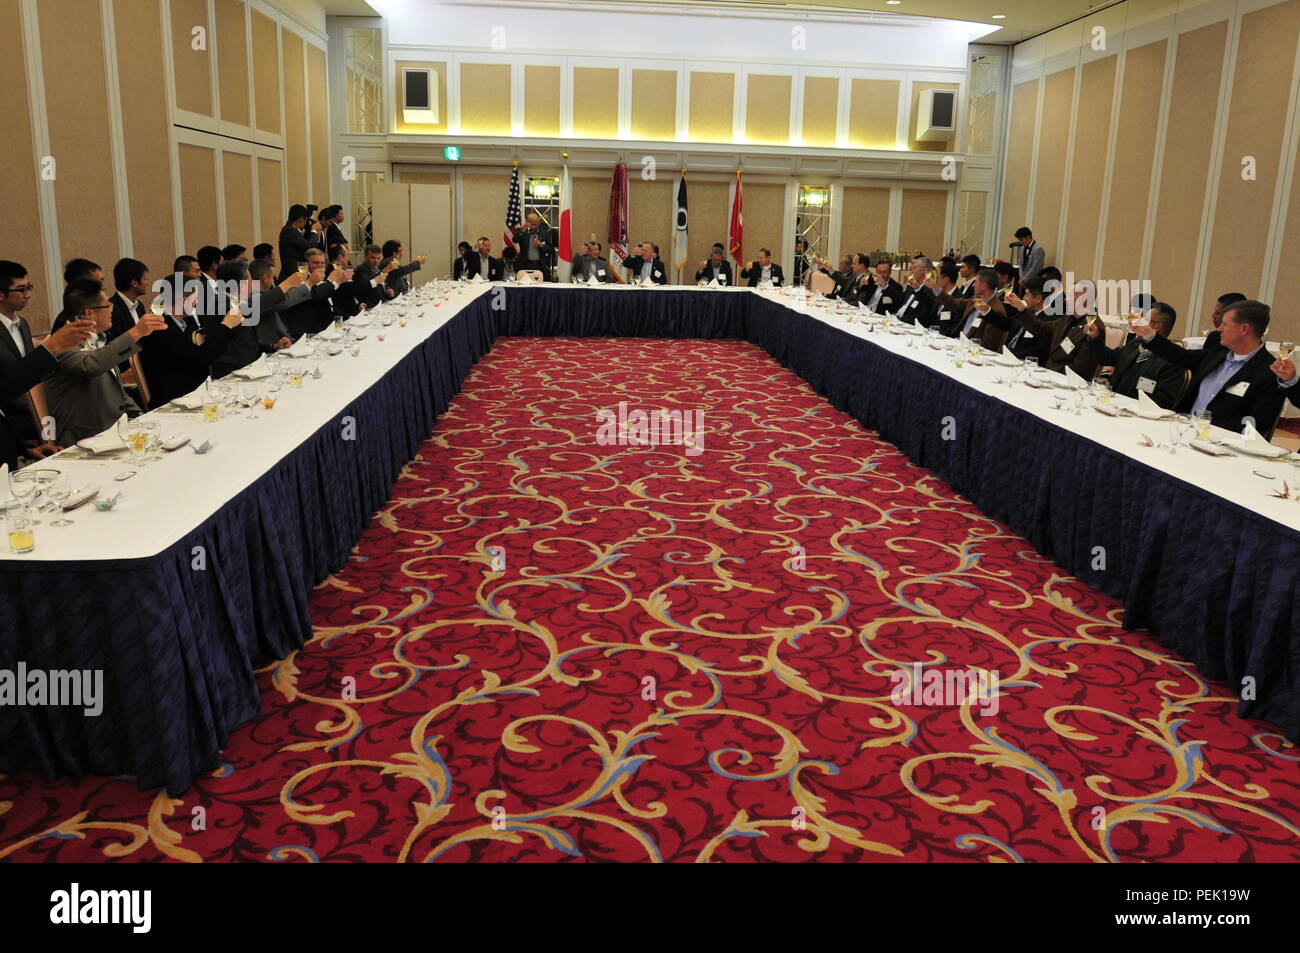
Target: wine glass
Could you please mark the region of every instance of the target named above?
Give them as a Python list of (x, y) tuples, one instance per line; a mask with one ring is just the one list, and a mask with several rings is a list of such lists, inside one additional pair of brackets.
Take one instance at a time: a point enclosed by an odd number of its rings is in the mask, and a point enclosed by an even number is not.
[(21, 471), (10, 471), (9, 476), (9, 489), (12, 496), (21, 506), (27, 506), (34, 500), (41, 488), (40, 482), (31, 473), (25, 474)]
[(249, 420), (259, 419), (259, 415), (256, 412), (256, 408), (259, 398), (258, 390), (255, 384), (247, 383), (241, 388), (239, 397), (240, 401), (245, 408), (249, 410)]
[(1280, 359), (1289, 359), (1294, 350), (1294, 342), (1282, 341), (1279, 347), (1279, 355)]
[(72, 488), (70, 479), (66, 473), (60, 472), (46, 488), (46, 493), (59, 514), (59, 518), (50, 523), (50, 527), (65, 527), (73, 524), (72, 520), (66, 518), (64, 514), (64, 508), (72, 493)]

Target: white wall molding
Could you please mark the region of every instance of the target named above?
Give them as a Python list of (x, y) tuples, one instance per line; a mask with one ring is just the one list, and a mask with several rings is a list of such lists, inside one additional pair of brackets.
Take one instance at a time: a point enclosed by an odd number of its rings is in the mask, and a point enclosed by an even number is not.
[(119, 76), (113, 0), (99, 0), (105, 65), (105, 87), (108, 109), (110, 148), (110, 163), (112, 169), (120, 257), (134, 257), (134, 247), (128, 176), (127, 172), (123, 126), (121, 90)]
[(52, 153), (48, 126), (37, 0), (20, 0), (19, 16), (27, 83), (29, 112), (33, 147), (33, 165), (36, 172), (43, 256), (47, 280), (45, 289), (51, 322), (62, 309), (62, 262), (55, 191), (57, 180), (49, 181), (42, 178), (43, 159)]

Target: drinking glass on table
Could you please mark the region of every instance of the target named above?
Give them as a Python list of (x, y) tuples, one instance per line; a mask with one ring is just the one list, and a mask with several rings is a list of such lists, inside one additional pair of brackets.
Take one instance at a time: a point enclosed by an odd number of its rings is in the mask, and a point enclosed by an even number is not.
[(59, 518), (49, 523), (53, 527), (65, 527), (73, 524), (72, 520), (66, 518), (64, 514), (64, 508), (72, 493), (72, 487), (70, 479), (66, 473), (60, 472), (56, 478), (47, 486), (46, 493), (52, 503), (58, 511)]
[(1107, 405), (1113, 404), (1114, 392), (1108, 379), (1102, 378), (1098, 378), (1095, 382), (1097, 386), (1097, 394), (1100, 404)]
[(5, 513), (6, 526), (8, 534), (8, 541), (11, 552), (18, 554), (25, 554), (34, 550), (34, 528), (37, 524), (28, 506), (24, 502), (18, 505), (9, 507)]
[(25, 507), (34, 501), (41, 489), (41, 481), (35, 478), (34, 474), (21, 471), (10, 471), (9, 476), (9, 490), (12, 496), (21, 506)]
[(1038, 357), (1029, 356), (1024, 358), (1021, 365), (1023, 374), (1023, 379), (1027, 382), (1032, 379), (1039, 368)]
[(1202, 410), (1193, 414), (1193, 420), (1196, 432), (1197, 439), (1206, 440), (1210, 438), (1212, 416), (1208, 410)]

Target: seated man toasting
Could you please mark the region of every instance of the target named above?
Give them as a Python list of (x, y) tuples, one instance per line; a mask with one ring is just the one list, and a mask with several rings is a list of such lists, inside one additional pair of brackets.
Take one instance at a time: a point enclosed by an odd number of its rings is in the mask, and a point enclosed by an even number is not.
[(766, 248), (760, 248), (756, 259), (746, 268), (741, 271), (740, 278), (748, 280), (749, 287), (757, 287), (762, 281), (770, 281), (773, 287), (778, 287), (784, 284), (784, 276), (780, 265), (772, 261), (770, 250)]
[(222, 355), (244, 317), (236, 305), (219, 320), (202, 327), (198, 319), (192, 315), (194, 297), (185, 295), (183, 274), (177, 273), (162, 281), (162, 297), (166, 319), (163, 327), (143, 338), (141, 361), (150, 393), (152, 407), (159, 407), (198, 388), (209, 376), (213, 363)]
[[(1111, 385), (1115, 393), (1135, 398), (1140, 391), (1162, 407), (1172, 409), (1180, 398), (1186, 373), (1184, 369), (1154, 355), (1144, 340), (1134, 334), (1121, 348), (1106, 348), (1104, 328), (1099, 321), (1087, 324), (1086, 330), (1095, 359), (1099, 365), (1114, 365)], [(1147, 316), (1158, 335), (1168, 338), (1176, 322), (1176, 312), (1171, 305), (1159, 302), (1149, 309)]]
[(65, 352), (58, 357), (58, 371), (44, 385), (50, 413), (55, 422), (57, 439), (66, 445), (106, 431), (124, 412), (134, 417), (143, 411), (123, 389), (118, 366), (141, 349), (138, 342), (165, 327), (165, 318), (146, 312), (125, 332), (104, 342), (112, 326), (113, 305), (109, 302), (99, 282), (85, 278), (70, 285), (65, 295), (71, 320), (93, 320), (102, 346), (90, 350), (78, 349)]
[(730, 262), (727, 261), (724, 255), (724, 246), (720, 243), (714, 243), (709, 259), (701, 263), (695, 275), (695, 281), (707, 283), (716, 280), (719, 285), (730, 286), (734, 284)]
[(1273, 358), (1264, 345), (1263, 339), (1271, 318), (1269, 306), (1257, 301), (1247, 300), (1230, 304), (1224, 308), (1218, 344), (1199, 350), (1188, 350), (1166, 339), (1153, 325), (1134, 322), (1131, 327), (1156, 357), (1192, 371), (1192, 379), (1176, 409), (1183, 412), (1209, 411), (1213, 425), (1236, 432), (1242, 432), (1244, 418), (1251, 417), (1258, 432), (1267, 438), (1271, 435), (1285, 397), (1272, 370)]
[[(946, 311), (952, 315), (946, 323), (940, 322), (940, 331), (950, 337), (956, 337), (963, 334), (970, 340), (990, 350), (1000, 350), (1007, 334), (999, 325), (999, 320), (1007, 317), (1003, 303), (996, 295), (998, 284), (998, 274), (991, 268), (981, 268), (975, 275), (971, 298), (955, 298), (944, 292), (936, 296), (937, 309), (941, 312)], [(995, 315), (997, 319), (990, 319), (990, 315)]]

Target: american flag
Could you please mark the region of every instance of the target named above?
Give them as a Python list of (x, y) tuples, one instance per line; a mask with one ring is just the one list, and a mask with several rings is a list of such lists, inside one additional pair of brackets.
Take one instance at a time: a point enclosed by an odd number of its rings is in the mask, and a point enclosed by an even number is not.
[(521, 194), (517, 162), (513, 169), (509, 192), (508, 202), (505, 220), (504, 246), (513, 245), (515, 230), (521, 224)]

